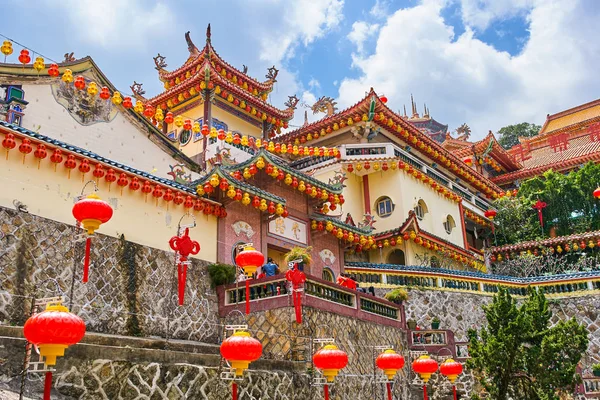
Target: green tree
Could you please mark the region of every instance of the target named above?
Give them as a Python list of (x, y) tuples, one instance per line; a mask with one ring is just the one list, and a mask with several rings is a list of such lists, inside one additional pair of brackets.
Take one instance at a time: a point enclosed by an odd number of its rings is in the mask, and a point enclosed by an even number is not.
[(548, 302), (542, 292), (530, 289), (528, 298), (519, 306), (516, 301), (505, 289), (501, 288), (491, 304), (483, 307), (488, 324), (479, 331), (468, 330), (470, 359), (466, 362), (491, 398), (495, 400), (505, 400), (509, 398), (521, 400), (558, 400), (561, 393), (573, 392), (580, 379), (576, 372), (576, 367), (588, 345), (587, 329), (574, 320), (561, 321), (550, 328), (552, 313), (548, 307)]
[(541, 126), (525, 122), (518, 124), (514, 125), (510, 125), (502, 128), (497, 132), (500, 136), (499, 143), (504, 149), (509, 149), (518, 144), (519, 144), (518, 137), (530, 137), (534, 136), (538, 134), (541, 128)]

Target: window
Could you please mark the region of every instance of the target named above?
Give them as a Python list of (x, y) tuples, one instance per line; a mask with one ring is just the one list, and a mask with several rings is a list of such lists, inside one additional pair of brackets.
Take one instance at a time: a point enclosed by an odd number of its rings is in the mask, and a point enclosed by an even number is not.
[(330, 282), (334, 282), (334, 275), (332, 271), (328, 268), (326, 266), (323, 270), (322, 275), (322, 279)]
[(192, 136), (192, 134), (191, 130), (187, 130), (183, 129), (179, 134), (179, 142), (181, 146), (188, 144)]
[(390, 253), (387, 258), (387, 262), (388, 264), (401, 265), (405, 265), (405, 252), (399, 249), (396, 249), (391, 252)]
[(414, 209), (416, 215), (419, 220), (423, 220), (424, 216), (428, 211), (428, 209), (426, 204), (421, 198)]
[(444, 227), (447, 233), (450, 234), (451, 234), (453, 228), (457, 227), (456, 226), (455, 222), (452, 216), (448, 215), (445, 222), (444, 223)]
[(389, 197), (380, 197), (376, 202), (376, 207), (377, 213), (380, 217), (384, 218), (389, 216), (393, 213), (394, 205)]

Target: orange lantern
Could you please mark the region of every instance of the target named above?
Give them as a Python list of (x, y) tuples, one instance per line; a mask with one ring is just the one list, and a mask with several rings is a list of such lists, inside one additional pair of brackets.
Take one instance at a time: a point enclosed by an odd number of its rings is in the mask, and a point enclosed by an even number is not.
[[(262, 344), (247, 332), (243, 330), (238, 330), (231, 336), (223, 341), (220, 347), (220, 352), (224, 359), (225, 359), (230, 363), (232, 368), (235, 369), (235, 375), (238, 377), (242, 376), (244, 371), (248, 368), (250, 363), (259, 359), (262, 353)], [(237, 385), (234, 381), (232, 389), (232, 396), (233, 400), (237, 400)]]
[(392, 400), (392, 394), (390, 381), (392, 380), (397, 371), (403, 368), (405, 363), (404, 358), (391, 349), (386, 350), (376, 358), (376, 364), (379, 369), (383, 370), (389, 381), (386, 382), (386, 387), (388, 396), (388, 400)]
[(457, 399), (456, 387), (454, 383), (456, 379), (463, 371), (463, 367), (461, 363), (457, 362), (452, 359), (448, 359), (440, 365), (440, 373), (445, 376), (449, 379), (453, 386), (453, 395), (455, 400)]
[[(316, 352), (313, 356), (313, 364), (317, 369), (321, 370), (327, 381), (329, 383), (333, 382), (335, 377), (339, 372), (342, 369), (348, 364), (348, 356), (344, 351), (339, 350), (337, 346), (333, 344), (329, 344)], [(329, 400), (329, 393), (328, 384), (324, 384), (324, 392), (325, 400)]]
[(423, 388), (424, 396), (424, 400), (427, 400), (427, 387), (426, 385), (430, 378), (432, 374), (436, 372), (438, 368), (438, 364), (435, 360), (431, 359), (429, 355), (423, 355), (418, 358), (414, 360), (412, 364), (412, 368), (415, 373), (419, 374), (424, 383)]
[(94, 193), (93, 193), (85, 197), (83, 197), (74, 204), (72, 211), (72, 213), (75, 218), (87, 232), (86, 246), (85, 253), (84, 263), (83, 282), (88, 282), (89, 259), (91, 247), (91, 237), (100, 226), (110, 220), (113, 214), (113, 209), (108, 203), (102, 200)]

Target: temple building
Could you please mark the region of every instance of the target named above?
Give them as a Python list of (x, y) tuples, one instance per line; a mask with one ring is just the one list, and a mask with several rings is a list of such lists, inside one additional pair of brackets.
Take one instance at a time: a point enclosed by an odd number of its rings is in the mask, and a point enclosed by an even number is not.
[[(9, 188), (2, 193), (2, 206), (13, 207), (15, 200), (55, 220), (71, 222), (67, 205), (85, 182), (91, 179), (118, 210), (127, 210), (120, 221), (104, 232), (109, 235), (130, 234), (145, 244), (166, 249), (165, 238), (187, 212), (201, 221), (202, 259), (233, 264), (237, 245), (248, 241), (282, 265), (284, 254), (294, 246), (312, 246), (315, 261), (307, 272), (332, 281), (345, 270), (379, 264), (437, 266), (446, 268), (486, 272), (484, 253), (492, 224), (484, 213), (493, 207), (491, 202), (521, 180), (553, 166), (565, 170), (595, 158), (600, 104), (598, 100), (548, 117), (540, 135), (523, 141), (518, 149), (504, 150), (491, 132), (479, 142), (469, 142), (469, 126), (458, 127), (458, 138), (430, 116), (427, 107), (421, 117), (411, 96), (412, 115), (401, 115), (388, 108), (387, 99), (372, 89), (352, 107), (339, 111), (333, 99), (322, 97), (311, 109), (327, 113), (322, 119), (293, 130), (286, 129), (299, 104), (296, 95), (279, 108), (266, 102), (277, 80), (277, 68), (270, 67), (263, 82), (228, 64), (212, 47), (210, 25), (202, 49), (195, 45), (189, 33), (185, 35), (189, 56), (180, 67), (168, 71), (165, 57), (159, 55), (153, 59), (165, 91), (147, 98), (141, 84), (134, 82), (131, 95), (120, 94), (89, 57), (77, 60), (68, 56), (50, 76), (13, 64), (0, 65), (0, 116), (8, 167), (2, 169), (2, 178)], [(140, 219), (154, 228), (142, 233), (134, 227)], [(24, 177), (23, 185), (8, 185), (16, 175)]]

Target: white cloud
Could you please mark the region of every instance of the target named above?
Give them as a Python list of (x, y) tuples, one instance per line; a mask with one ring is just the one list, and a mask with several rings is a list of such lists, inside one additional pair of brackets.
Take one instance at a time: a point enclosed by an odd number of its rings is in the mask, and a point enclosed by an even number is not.
[(351, 32), (349, 33), (347, 37), (357, 48), (357, 52), (361, 55), (364, 51), (364, 45), (367, 39), (372, 36), (376, 34), (379, 28), (379, 24), (370, 24), (364, 21), (357, 21), (353, 23)]
[(369, 12), (369, 14), (375, 18), (383, 19), (384, 18), (388, 15), (389, 11), (389, 1), (387, 0), (376, 0), (374, 5)]
[(467, 25), (475, 28), (479, 30), (484, 30), (488, 27), (490, 23), (496, 20), (509, 18), (520, 14), (532, 9), (537, 0), (461, 0), (461, 11), (463, 22)]
[(279, 24), (270, 22), (266, 24), (262, 20), (261, 24), (268, 25), (264, 27), (260, 38), (261, 48), (260, 58), (265, 61), (277, 63), (293, 56), (297, 45), (301, 43), (306, 47), (333, 29), (337, 27), (343, 18), (343, 10), (344, 0), (277, 0), (273, 2), (281, 6), (281, 15), (277, 17), (281, 20)]
[[(441, 15), (443, 3), (435, 0), (424, 2), (416, 7), (399, 10), (389, 17), (379, 32), (375, 54), (369, 55), (355, 55), (354, 62), (362, 75), (355, 79), (343, 79), (339, 89), (339, 106), (350, 106), (372, 86), (379, 92), (385, 92), (393, 109), (399, 109), (409, 98), (411, 91), (422, 101), (426, 101), (433, 117), (453, 128), (466, 121), (472, 127), (475, 137), (482, 137), (489, 129), (496, 130), (505, 125), (524, 121), (542, 123), (545, 115), (595, 99), (600, 91), (600, 82), (597, 78), (597, 67), (600, 63), (600, 42), (589, 39), (595, 37), (600, 9), (591, 7), (589, 0), (537, 0), (526, 17), (529, 24), (530, 36), (519, 55), (513, 56), (500, 51), (476, 38), (471, 27), (455, 40), (453, 28), (445, 24)], [(501, 15), (500, 11), (493, 11), (492, 16)], [(516, 7), (523, 3), (519, 0), (515, 0)]]
[(321, 86), (318, 80), (313, 77), (308, 83), (309, 88), (314, 89), (320, 89), (321, 87)]
[(159, 34), (162, 29), (172, 23), (173, 15), (170, 6), (161, 1), (130, 0), (126, 1), (118, 0), (64, 0), (48, 2), (49, 6), (61, 9), (71, 22), (69, 27), (76, 30), (76, 34), (85, 42), (103, 47), (121, 47), (144, 46), (148, 44), (154, 36)]

